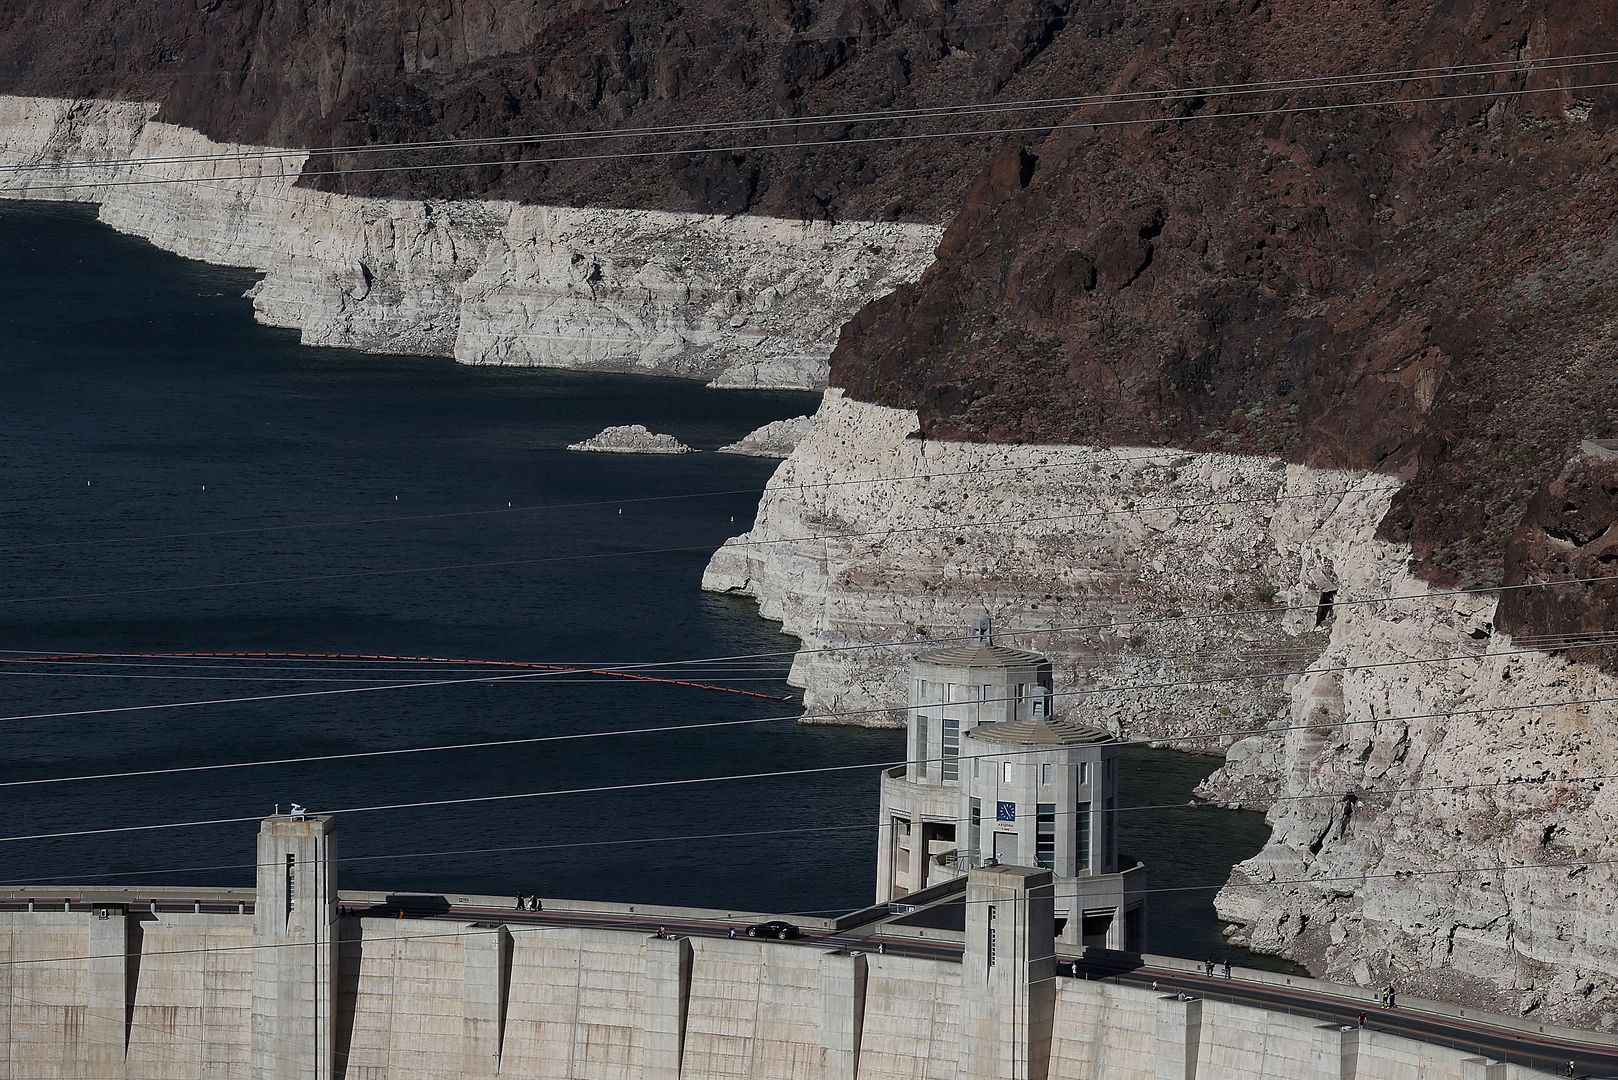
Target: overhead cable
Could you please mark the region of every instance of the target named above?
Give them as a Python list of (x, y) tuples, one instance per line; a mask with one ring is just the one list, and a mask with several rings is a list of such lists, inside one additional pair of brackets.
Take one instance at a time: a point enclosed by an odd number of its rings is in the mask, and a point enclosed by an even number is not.
[[(400, 172), (426, 172), (459, 169), (613, 161), (829, 147), (1020, 134), (1043, 135), (1061, 131), (1094, 130), (1140, 125), (1176, 124), (1197, 120), (1227, 120), (1309, 113), (1322, 114), (1358, 109), (1414, 105), (1489, 98), (1499, 99), (1546, 93), (1561, 93), (1618, 87), (1618, 80), (1560, 86), (1454, 94), (1447, 94), (1211, 113), (1194, 112), (1176, 115), (993, 128), (961, 129), (952, 131), (796, 141), (784, 143), (762, 143), (541, 157), (522, 157), (446, 163), (428, 163), (329, 170), (302, 171), (294, 179)], [(263, 174), (238, 173), (225, 175), (148, 178), (34, 185), (5, 194), (193, 183), (213, 183), (265, 179)]]
[[(635, 791), (890, 768), (906, 764), (906, 759), (895, 761), (818, 767), (513, 793), (356, 806), (317, 811), (324, 814), (338, 815), (496, 803), (565, 796), (611, 794)], [(1058, 692), (1055, 697), (1090, 696), (1303, 675), (1316, 675), (1454, 661), (1473, 661), (1501, 655), (1519, 655), (1532, 650), (1509, 650), (1496, 653), (1472, 654), (1381, 662), (1288, 672), (1268, 672), (1229, 677)], [(7, 843), (178, 829), (258, 821), (262, 815), (256, 815), (131, 826), (109, 827), (0, 837), (0, 843)], [(604, 732), (499, 741), (504, 745), (646, 733), (639, 728), (628, 732)], [(399, 751), (373, 751), (325, 756), (325, 760), (386, 756), (399, 753), (436, 752), (436, 748)], [(255, 762), (240, 765), (192, 766), (150, 771), (144, 775), (207, 771), (235, 767), (255, 767)], [(714, 723), (710, 726), (735, 726), (792, 720), (794, 715)], [(820, 718), (893, 711), (872, 709), (819, 714)], [(1370, 719), (1364, 723), (1386, 722)]]
[(1344, 89), (1442, 79), (1528, 74), (1615, 63), (1618, 51), (1601, 52), (1358, 73), (1288, 77), (1242, 83), (1199, 85), (1043, 98), (971, 102), (937, 106), (889, 108), (803, 116), (767, 117), (632, 128), (602, 129), (307, 148), (269, 147), (204, 154), (50, 162), (24, 162), (0, 166), (0, 174), (87, 168), (139, 168), (157, 165), (207, 163), (236, 163), (265, 159), (413, 152), (425, 150), (519, 146), (576, 141), (712, 134), (818, 126), (876, 123), (1028, 111), (1063, 110), (1100, 106), (1168, 103), (1181, 99), (1221, 98), (1296, 91)]

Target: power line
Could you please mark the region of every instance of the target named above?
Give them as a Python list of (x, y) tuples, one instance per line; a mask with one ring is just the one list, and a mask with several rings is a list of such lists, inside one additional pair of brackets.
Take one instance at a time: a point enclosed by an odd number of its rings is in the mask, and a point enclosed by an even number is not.
[[(0, 782), (0, 788), (44, 786), (49, 784), (181, 774), (476, 749), (484, 749), (644, 734), (658, 734), (793, 721), (820, 721), (945, 707), (940, 705), (887, 706), (673, 725), (438, 745), (191, 766), (179, 766), (101, 774)], [(1141, 685), (1077, 689), (1051, 693), (1052, 698), (1086, 696), (1274, 678), (1416, 664), (1480, 659), (1494, 656), (1515, 655), (1541, 651), (1533, 648), (1484, 653), (1469, 653), (1330, 668), (1310, 668), (1281, 672), (1254, 672), (1239, 675)], [(1222, 738), (1232, 734), (1260, 734), (1271, 728), (1184, 738)], [(1004, 704), (1020, 700), (1013, 697), (985, 699), (974, 704)], [(0, 716), (0, 722), (9, 722), (19, 718)], [(1142, 742), (1162, 742), (1162, 737)]]
[[(1047, 135), (1059, 131), (1097, 129), (1152, 124), (1181, 123), (1196, 120), (1225, 120), (1308, 113), (1320, 114), (1357, 109), (1568, 92), (1618, 87), (1618, 81), (1561, 86), (1411, 97), (1317, 105), (1284, 107), (1205, 114), (1201, 113), (1000, 128), (968, 129), (940, 132), (772, 143), (733, 144), (724, 146), (590, 154), (555, 157), (494, 159), (477, 161), (303, 171), (295, 179), (329, 176), (348, 176), (405, 171), (416, 172), (523, 165), (632, 160), (706, 154), (805, 149), (822, 147), (1019, 134)], [(208, 183), (264, 179), (263, 173), (116, 180), (33, 186), (7, 194), (204, 182)]]
[(949, 105), (904, 107), (785, 117), (766, 117), (671, 125), (413, 141), (304, 148), (267, 147), (244, 151), (204, 154), (51, 162), (24, 162), (0, 166), (0, 174), (87, 168), (126, 168), (162, 165), (315, 157), (539, 144), (590, 140), (714, 134), (749, 130), (880, 122), (1126, 104), (1157, 104), (1181, 98), (1231, 97), (1314, 89), (1344, 89), (1439, 79), (1528, 74), (1613, 63), (1618, 52), (1610, 51), (1515, 60), (1481, 61), (1468, 64), (1314, 76), (1298, 76), (1249, 82), (1172, 87), (1165, 89), (1082, 94), (1059, 97), (954, 103)]
[[(542, 668), (562, 677), (572, 671), (590, 672), (571, 663), (366, 655), (259, 652), (144, 653), (65, 653), (0, 656), (0, 678), (10, 675), (85, 678), (143, 678), (178, 681), (191, 679), (260, 682), (375, 682), (403, 674), (439, 674), (472, 670), (514, 672)], [(1116, 660), (1201, 663), (1208, 662), (1271, 663), (1313, 658), (1320, 649), (1301, 646), (1278, 648), (1239, 648), (1228, 653), (1199, 649), (1171, 653), (1131, 651), (1111, 657), (1070, 657), (1073, 666), (1090, 668), (1111, 666)], [(660, 674), (699, 674), (709, 677), (723, 676), (728, 681), (770, 681), (766, 679), (740, 679), (739, 674), (773, 673), (777, 680), (789, 674), (790, 667), (774, 661), (705, 666), (694, 660), (688, 672), (672, 667), (658, 667)], [(14, 666), (24, 664), (52, 668), (127, 668), (141, 674), (43, 670), (14, 670)], [(1566, 647), (1558, 636), (1531, 640), (1515, 635), (1512, 643), (1542, 650)], [(210, 675), (144, 674), (149, 671), (256, 671), (264, 674), (218, 677)], [(255, 660), (259, 663), (168, 663), (174, 658)], [(579, 680), (560, 678), (562, 682), (601, 683), (600, 679)], [(1618, 640), (1618, 630), (1602, 637)], [(414, 666), (437, 661), (441, 666)], [(347, 678), (304, 677), (342, 675)], [(599, 674), (615, 673), (608, 667)]]
[[(331, 816), (361, 813), (471, 805), (565, 796), (610, 794), (728, 782), (827, 774), (877, 768), (890, 768), (908, 763), (903, 760), (831, 766), (585, 787), (360, 806), (318, 811)], [(1090, 696), (1214, 684), (1253, 679), (1287, 678), (1292, 676), (1410, 666), (1415, 664), (1456, 661), (1475, 661), (1495, 656), (1520, 655), (1537, 650), (1506, 650), (1501, 652), (1425, 658), (1283, 672), (1267, 672), (1238, 676), (1056, 692), (1052, 697)], [(260, 821), (259, 815), (21, 835), (0, 836), (0, 843), (5, 843), (166, 830)], [(895, 711), (889, 708), (820, 713), (805, 717), (814, 719)], [(569, 739), (602, 737), (610, 733), (588, 733), (570, 736), (549, 736), (509, 742), (565, 741)], [(737, 726), (795, 719), (795, 715), (718, 723), (714, 726)], [(195, 766), (151, 771), (145, 775), (212, 770), (224, 766)], [(407, 751), (372, 751), (326, 758), (380, 756)]]
[[(68, 672), (0, 670), (0, 678), (31, 678), (129, 680), (147, 680), (171, 682), (224, 681), (260, 684), (269, 683), (376, 684), (382, 676), (328, 677), (271, 675), (200, 675), (146, 674), (127, 672)], [(563, 677), (549, 680), (545, 684), (581, 685), (652, 686), (667, 685), (675, 680), (656, 679), (610, 680), (604, 675), (595, 679)], [(722, 676), (725, 685), (714, 685), (705, 688), (725, 690), (730, 688), (729, 684), (765, 682), (780, 683), (784, 676)], [(778, 700), (785, 700), (780, 695), (770, 695)]]
[[(0, 722), (24, 721), (257, 702), (426, 687), (484, 683), (546, 677), (548, 671), (456, 680), (438, 680), (327, 690), (316, 690), (252, 696), (18, 715), (0, 718)], [(1316, 610), (1318, 603), (1183, 614), (1058, 627), (1024, 628), (1002, 632), (1006, 636), (1116, 629), (1212, 619), (1275, 614), (1296, 610)], [(1340, 607), (1430, 599), (1435, 597), (1475, 595), (1618, 580), (1618, 574), (1466, 589), (1440, 590), (1375, 597), (1334, 599), (1333, 607)], [(798, 656), (888, 648), (932, 646), (971, 640), (969, 636), (961, 635), (909, 641), (819, 647), (794, 651)], [(591, 665), (587, 670), (621, 672), (650, 670), (665, 666), (687, 666), (707, 661), (689, 660), (611, 665)], [(792, 649), (709, 658), (714, 662), (720, 662), (794, 655)], [(864, 710), (868, 713), (896, 712), (901, 706)], [(1520, 652), (1543, 652), (1543, 649), (1525, 649)], [(849, 710), (837, 715), (852, 715), (859, 711)], [(1091, 693), (1097, 691), (1075, 691), (1066, 693)]]
[[(669, 843), (887, 829), (889, 824), (864, 822), (850, 825), (817, 826), (541, 844), (452, 849), (337, 857), (339, 863), (384, 861), (408, 858), (427, 858)], [(1173, 735), (1173, 742), (1222, 740), (1247, 736), (1279, 736), (1288, 732), (1338, 730), (1351, 727), (1427, 719), (1450, 719), (1462, 716), (1593, 705), (1618, 702), (1618, 697), (1608, 696), (1358, 719)], [(1618, 774), (1579, 774), (1391, 788), (1358, 788), (1271, 797), (1271, 804), (1371, 796), (1396, 796), (1435, 791), (1468, 791), (1536, 784), (1605, 782), (1618, 779)], [(11, 879), (0, 882), (0, 886), (47, 884), (63, 881), (245, 869), (271, 864), (239, 863), (129, 871), (110, 874), (88, 874), (58, 878)], [(1199, 812), (1216, 806), (1208, 803), (1138, 804), (1113, 808), (1112, 814), (1170, 810)], [(1167, 741), (1161, 738), (1116, 739), (1118, 746), (1148, 748)], [(976, 760), (990, 755), (964, 755), (952, 760)], [(901, 763), (861, 766), (886, 769)], [(930, 764), (944, 762), (941, 757), (924, 759)], [(1061, 811), (1058, 816), (1075, 816), (1076, 811)], [(910, 758), (902, 765), (920, 761)]]

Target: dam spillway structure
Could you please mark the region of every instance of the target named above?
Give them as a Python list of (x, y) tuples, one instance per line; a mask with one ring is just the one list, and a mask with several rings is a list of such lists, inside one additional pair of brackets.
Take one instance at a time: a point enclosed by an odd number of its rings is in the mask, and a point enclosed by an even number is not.
[(971, 619), (967, 642), (923, 653), (913, 660), (907, 716), (907, 763), (881, 775), (876, 902), (892, 902), (962, 877), (975, 867), (1006, 865), (1037, 867), (1052, 872), (1057, 938), (1065, 944), (1141, 952), (1146, 945), (1145, 868), (1122, 855), (1117, 839), (1118, 741), (1107, 731), (1055, 713), (1050, 661), (1039, 653), (995, 644), (991, 620), (983, 613)]

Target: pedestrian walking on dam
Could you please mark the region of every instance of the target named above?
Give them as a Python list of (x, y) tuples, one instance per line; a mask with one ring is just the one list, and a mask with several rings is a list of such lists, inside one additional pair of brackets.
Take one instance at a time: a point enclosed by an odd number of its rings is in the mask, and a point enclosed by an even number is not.
[(1210, 978), (1214, 977), (1215, 971), (1215, 962), (1212, 958), (1205, 960), (1205, 975)]
[(1358, 1015), (1358, 1026), (1363, 1029), (1366, 1025), (1366, 1021), (1367, 1017), (1365, 1011), (1360, 1011)]
[(1228, 958), (1224, 961), (1223, 970), (1224, 979), (1228, 980), (1232, 979), (1232, 966), (1231, 962)]
[(526, 909), (526, 896), (520, 893), (516, 898), (516, 910), (520, 911)]

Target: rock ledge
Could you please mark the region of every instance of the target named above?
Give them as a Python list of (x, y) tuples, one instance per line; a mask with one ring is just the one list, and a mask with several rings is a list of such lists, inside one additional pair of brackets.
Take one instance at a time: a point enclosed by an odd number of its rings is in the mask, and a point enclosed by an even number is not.
[(772, 422), (757, 429), (736, 442), (720, 448), (717, 452), (759, 457), (786, 458), (809, 433), (813, 419), (807, 415), (794, 418)]

